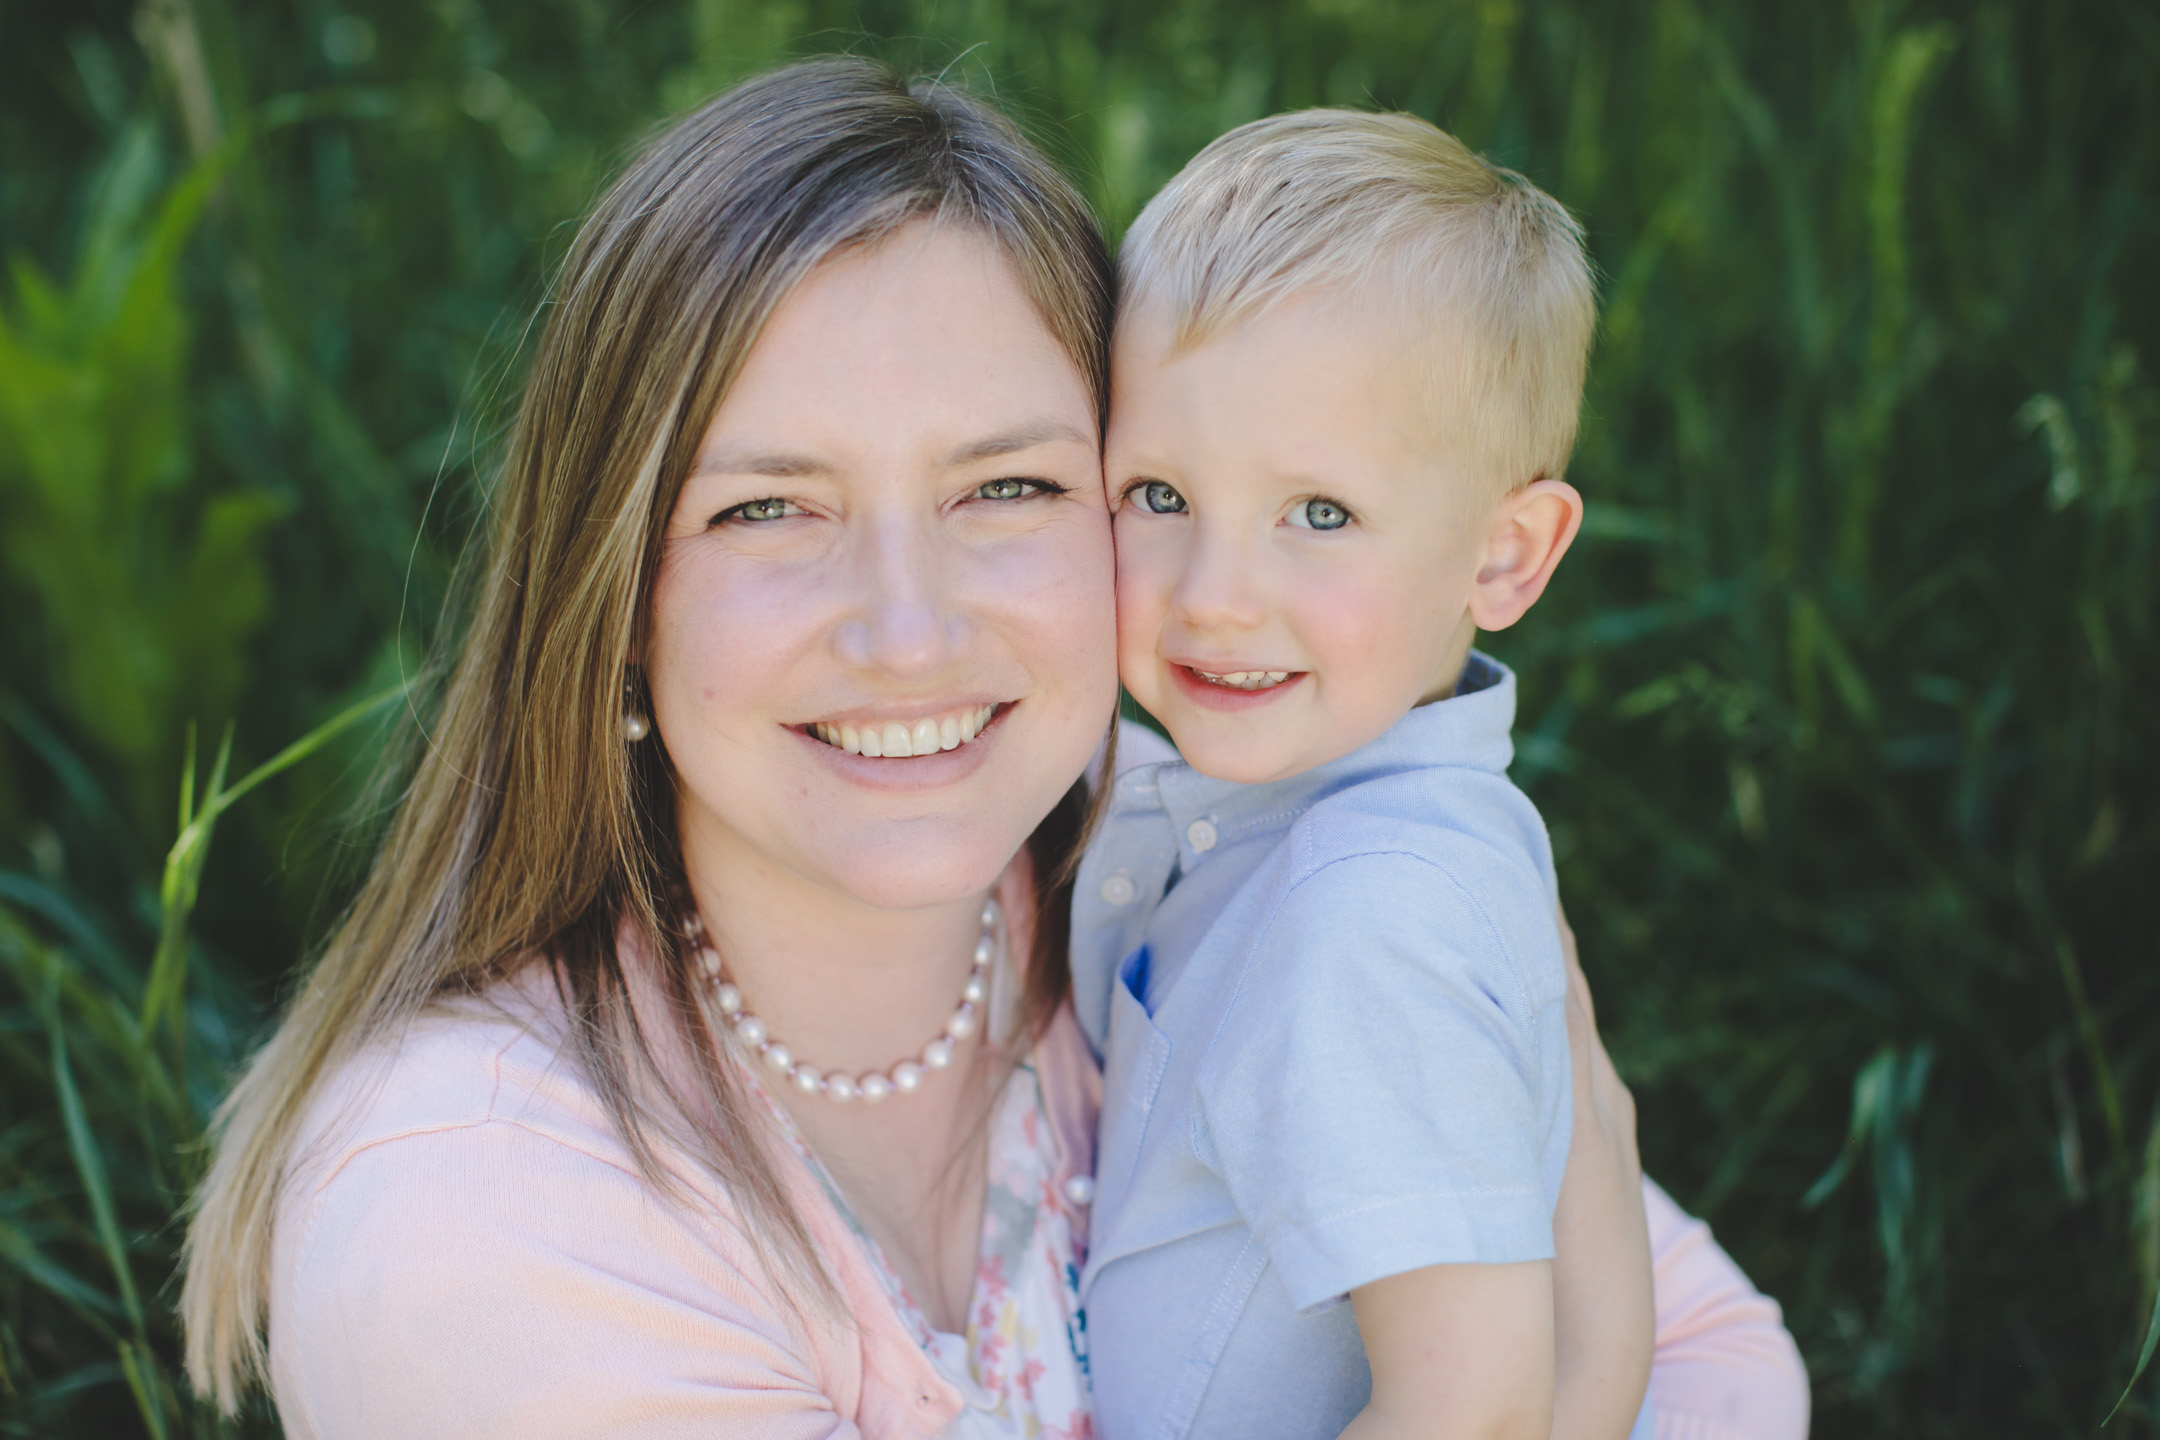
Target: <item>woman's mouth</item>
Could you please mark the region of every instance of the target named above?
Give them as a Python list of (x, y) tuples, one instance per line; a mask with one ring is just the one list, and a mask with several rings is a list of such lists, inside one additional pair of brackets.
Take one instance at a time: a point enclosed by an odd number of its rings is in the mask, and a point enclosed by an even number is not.
[(810, 735), (847, 753), (876, 758), (901, 758), (921, 756), (957, 749), (973, 741), (995, 716), (1000, 706), (993, 703), (966, 707), (944, 715), (910, 720), (870, 721), (859, 724), (820, 721), (805, 727)]

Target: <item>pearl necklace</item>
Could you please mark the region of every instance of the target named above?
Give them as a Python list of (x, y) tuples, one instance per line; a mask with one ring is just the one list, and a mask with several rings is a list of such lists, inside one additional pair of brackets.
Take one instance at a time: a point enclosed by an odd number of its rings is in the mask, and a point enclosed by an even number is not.
[(712, 991), (713, 1000), (735, 1038), (772, 1071), (804, 1095), (820, 1095), (842, 1105), (858, 1099), (874, 1105), (893, 1095), (915, 1093), (930, 1073), (951, 1066), (955, 1044), (975, 1033), (988, 992), (988, 971), (996, 955), (998, 906), (990, 899), (981, 911), (981, 932), (973, 953), (973, 963), (958, 1004), (938, 1035), (925, 1044), (917, 1059), (904, 1060), (884, 1070), (853, 1076), (842, 1073), (828, 1074), (796, 1058), (790, 1047), (771, 1036), (764, 1020), (747, 1010), (741, 990), (727, 975), (719, 953), (703, 940), (703, 923), (694, 910), (685, 922), (685, 931), (697, 948), (697, 962)]

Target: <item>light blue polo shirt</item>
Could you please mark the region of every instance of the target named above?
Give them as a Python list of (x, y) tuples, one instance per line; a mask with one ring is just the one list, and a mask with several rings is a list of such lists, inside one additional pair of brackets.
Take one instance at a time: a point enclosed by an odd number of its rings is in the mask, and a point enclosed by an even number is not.
[(1370, 1399), (1370, 1375), (1347, 1294), (1360, 1284), (1436, 1263), (1529, 1261), (1553, 1256), (1552, 1219), (1568, 1148), (1570, 1079), (1554, 874), (1546, 831), (1533, 805), (1507, 778), (1516, 681), (1503, 665), (1474, 653), (1455, 697), (1421, 707), (1354, 754), (1287, 780), (1250, 787), (1212, 780), (1173, 760), (1119, 774), (1104, 829), (1083, 860), (1075, 892), (1072, 958), (1078, 1016), (1106, 1066), (1089, 1262), (1083, 1275), (1097, 1431), (1106, 1440), (1335, 1436)]

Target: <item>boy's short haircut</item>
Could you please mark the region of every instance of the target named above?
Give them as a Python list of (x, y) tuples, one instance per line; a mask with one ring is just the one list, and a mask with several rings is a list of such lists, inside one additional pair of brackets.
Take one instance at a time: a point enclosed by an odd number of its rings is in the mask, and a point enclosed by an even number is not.
[(1462, 349), (1444, 385), (1466, 391), (1442, 413), (1466, 429), (1477, 462), (1508, 490), (1563, 473), (1574, 441), (1595, 314), (1594, 285), (1579, 226), (1561, 205), (1520, 176), (1475, 156), (1455, 138), (1413, 115), (1317, 109), (1268, 117), (1233, 130), (1204, 148), (1145, 208), (1124, 240), (1120, 259), (1121, 313), (1136, 305), (1166, 309), (1175, 348), (1197, 344), (1295, 294), (1333, 288), (1438, 329)]

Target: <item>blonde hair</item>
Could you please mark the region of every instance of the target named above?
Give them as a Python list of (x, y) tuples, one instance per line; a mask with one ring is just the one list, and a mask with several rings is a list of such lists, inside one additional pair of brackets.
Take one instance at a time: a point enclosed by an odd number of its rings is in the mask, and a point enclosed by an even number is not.
[[(383, 847), (304, 985), (219, 1112), (215, 1155), (189, 1225), (181, 1306), (191, 1383), (228, 1410), (264, 1371), (268, 1265), (277, 1200), (312, 1100), (330, 1075), (369, 1047), (390, 1043), (437, 998), (478, 990), (528, 965), (552, 965), (572, 1017), (570, 1046), (652, 1184), (667, 1189), (650, 1137), (681, 1139), (724, 1185), (782, 1278), (832, 1300), (831, 1283), (767, 1153), (764, 1120), (713, 1042), (667, 899), (681, 883), (672, 771), (658, 740), (626, 747), (618, 727), (666, 523), (705, 427), (774, 309), (815, 264), (844, 248), (873, 244), (919, 216), (973, 228), (997, 242), (1101, 408), (1106, 403), (1111, 264), (1092, 214), (1075, 190), (1007, 120), (968, 95), (861, 60), (828, 58), (749, 80), (669, 127), (643, 149), (585, 220), (544, 307), (547, 319), (494, 491), (491, 535), (467, 581), (472, 615)], [(1084, 827), (1085, 795), (1076, 785), (1030, 839), (1040, 902), (1027, 1015), (1039, 1028), (1069, 985), (1064, 949), (1071, 860)], [(627, 923), (659, 960), (667, 1003), (639, 1029), (615, 945)], [(698, 1062), (692, 1094), (668, 1088), (654, 1054), (661, 1041), (681, 1041)], [(677, 1122), (687, 1114), (706, 1116), (709, 1134)]]
[(1415, 116), (1317, 108), (1253, 121), (1211, 142), (1148, 203), (1123, 242), (1119, 261), (1121, 314), (1143, 307), (1168, 316), (1175, 349), (1196, 345), (1294, 295), (1331, 290), (1436, 328), (1459, 348), (1447, 376), (1466, 386), (1445, 411), (1508, 488), (1563, 474), (1573, 444), (1595, 314), (1594, 286), (1580, 228), (1563, 207), (1519, 175), (1474, 156), (1459, 140)]

